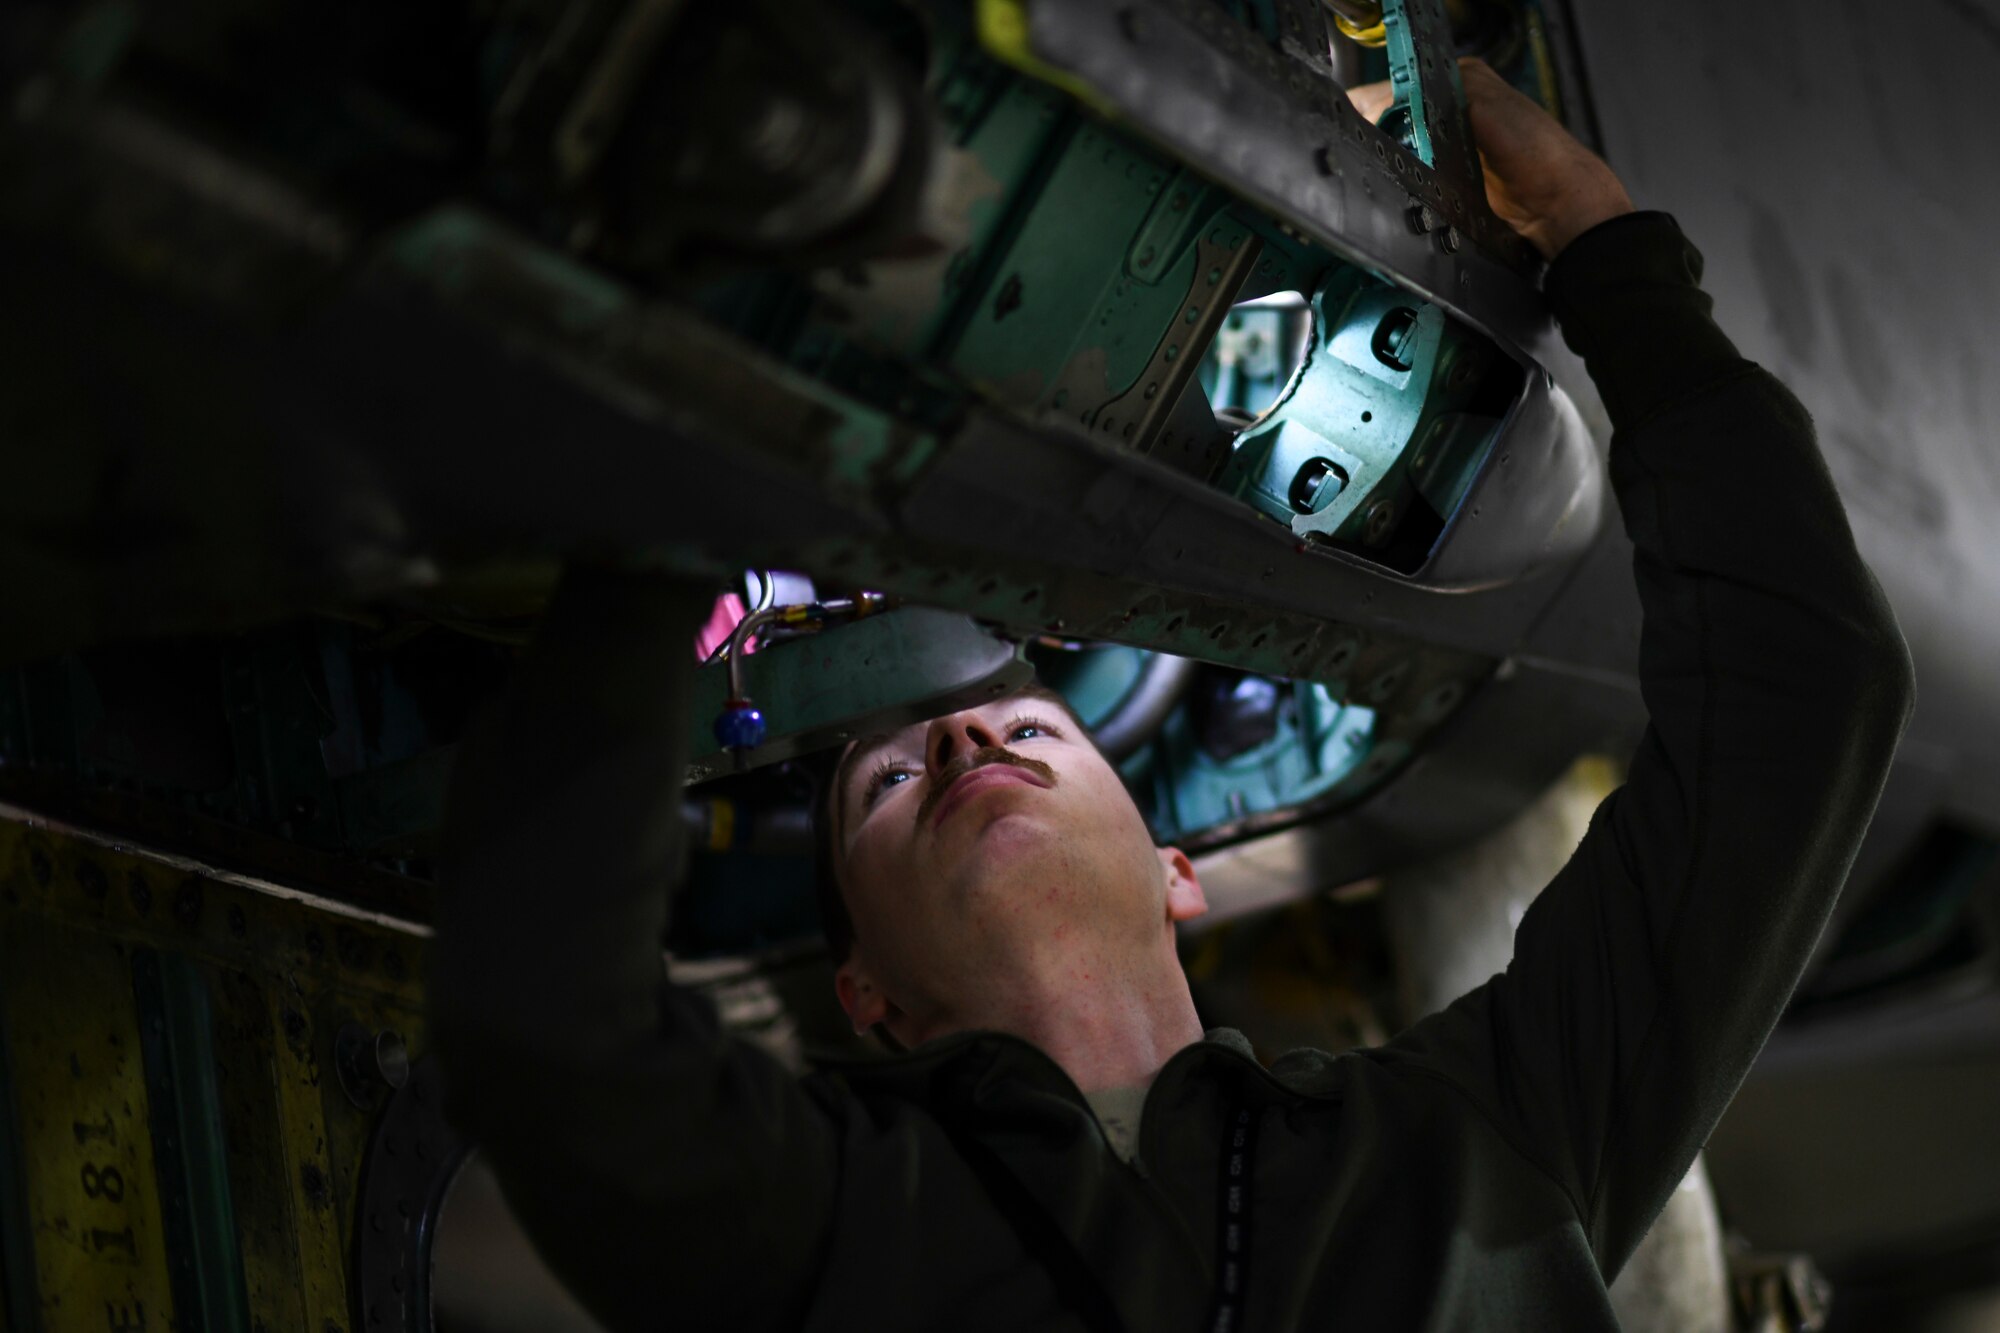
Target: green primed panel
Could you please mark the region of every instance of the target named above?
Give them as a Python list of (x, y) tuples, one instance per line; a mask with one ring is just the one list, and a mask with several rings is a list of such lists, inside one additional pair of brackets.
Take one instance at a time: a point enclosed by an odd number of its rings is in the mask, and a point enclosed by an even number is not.
[(1202, 750), (1187, 710), (1175, 712), (1152, 747), (1128, 768), (1128, 776), (1150, 800), (1141, 802), (1156, 837), (1165, 841), (1311, 802), (1348, 782), (1356, 788), (1392, 767), (1400, 743), (1377, 744), (1375, 711), (1365, 706), (1343, 703), (1335, 689), (1320, 684), (1298, 683), (1280, 687), (1290, 692), (1290, 707), (1278, 709), (1276, 733), (1271, 739), (1242, 754), (1219, 760)]
[[(1505, 365), (1430, 304), (1350, 269), (1333, 269), (1313, 296), (1315, 334), (1308, 340), (1305, 364), (1285, 399), (1240, 439), (1221, 485), (1302, 536), (1382, 547), (1409, 511), (1413, 496), (1424, 500), (1440, 523), (1448, 518), (1481, 462), (1500, 419), (1467, 410), (1489, 399), (1494, 373)], [(1308, 491), (1301, 480), (1328, 470), (1335, 479)]]
[(1121, 645), (1104, 645), (1073, 653), (1056, 654), (1036, 662), (1037, 674), (1042, 683), (1062, 693), (1085, 725), (1095, 728), (1102, 723), (1135, 683), (1153, 653)]
[(1173, 172), (1163, 161), (1089, 123), (1078, 126), (1005, 245), (989, 261), (990, 282), (968, 302), (967, 317), (947, 355), (948, 368), (1008, 401), (1029, 405), (1042, 399), (1074, 358), (1092, 358), (1101, 368), (1092, 388), (1100, 400), (1124, 391), (1147, 363), (1163, 329), (1176, 317), (1195, 270), (1190, 255), (1154, 283), (1131, 278), (1125, 268), (1132, 244)]
[(1419, 73), (1419, 55), (1403, 0), (1383, 0), (1382, 15), (1390, 80), (1395, 100), (1381, 119), (1385, 126), (1393, 126), (1414, 154), (1426, 164), (1434, 164), (1434, 152), (1429, 129), (1430, 109), (1426, 104)]
[[(1157, 736), (1120, 765), (1154, 835), (1165, 842), (1312, 802), (1365, 772), (1370, 779), (1386, 771), (1409, 748), (1403, 742), (1379, 740), (1376, 713), (1370, 707), (1342, 702), (1346, 687), (1311, 683), (1275, 684), (1282, 694), (1273, 737), (1243, 753), (1219, 760), (1202, 749), (1188, 708), (1177, 707)], [(1153, 653), (1116, 645), (1048, 655), (1037, 663), (1042, 681), (1062, 693), (1087, 725), (1097, 726), (1132, 687)]]
[[(945, 416), (944, 397), (966, 390), (1164, 458), (1205, 479), (1223, 465), (1218, 485), (1305, 539), (1338, 541), (1406, 569), (1420, 563), (1476, 472), (1516, 375), (1493, 347), (1430, 304), (1341, 260), (1227, 195), (1062, 93), (992, 59), (966, 31), (944, 23), (933, 41), (927, 83), (956, 153), (939, 191), (937, 251), (824, 271), (787, 297), (782, 276), (716, 296), (704, 305), (802, 370), (899, 415)], [(1255, 311), (1224, 317), (1238, 299), (1294, 288), (1309, 293), (1318, 335), (1296, 380), (1290, 358), (1243, 363), (1243, 331), (1277, 318)], [(1263, 407), (1282, 391), (1288, 396), (1225, 452), (1225, 442), (1163, 435), (1188, 366), (1205, 365), (1200, 379), (1214, 406)], [(1390, 5), (1388, 65), (1413, 134), (1423, 132), (1421, 60), (1399, 6)], [(858, 485), (888, 453), (881, 422), (859, 420), (830, 434)], [(1277, 20), (1269, 5), (1239, 5), (1235, 18), (1268, 37)], [(1376, 348), (1390, 319), (1408, 321), (1390, 364)], [(943, 396), (931, 410), (920, 386)], [(1433, 439), (1422, 468), (1412, 460)], [(836, 415), (862, 412), (852, 399)]]
[(1054, 90), (1003, 71), (975, 48), (952, 47), (938, 58), (942, 73), (935, 94), (940, 114), (955, 127), (951, 180), (942, 220), (950, 232), (951, 250), (931, 257), (862, 263), (824, 278), (822, 288), (851, 318), (842, 332), (902, 357), (928, 359), (943, 355), (989, 287), (994, 251), (1008, 244), (1008, 231), (1024, 210), (1034, 207), (1040, 178), (1069, 132), (1071, 121), (1064, 98)]

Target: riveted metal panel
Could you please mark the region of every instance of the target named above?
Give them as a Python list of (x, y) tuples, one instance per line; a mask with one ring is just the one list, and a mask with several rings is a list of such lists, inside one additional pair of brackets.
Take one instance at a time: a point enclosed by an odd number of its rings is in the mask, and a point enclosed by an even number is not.
[(12, 1079), (7, 1113), (21, 1146), (15, 1206), (29, 1220), (34, 1312), (45, 1330), (248, 1328), (343, 1333), (366, 1326), (356, 1313), (350, 1269), (356, 1193), (381, 1100), (363, 1072), (338, 1068), (334, 1036), (345, 1026), (395, 1033), (421, 1051), (421, 933), (280, 889), (223, 881), (190, 866), (128, 854), (71, 830), (0, 819), (0, 1020)]
[(26, 1199), (41, 1323), (46, 1331), (166, 1328), (173, 1309), (166, 1238), (157, 1191), (138, 1023), (125, 944), (80, 929), (10, 912), (0, 933), (0, 975), (5, 977), (5, 1029), (14, 1075)]

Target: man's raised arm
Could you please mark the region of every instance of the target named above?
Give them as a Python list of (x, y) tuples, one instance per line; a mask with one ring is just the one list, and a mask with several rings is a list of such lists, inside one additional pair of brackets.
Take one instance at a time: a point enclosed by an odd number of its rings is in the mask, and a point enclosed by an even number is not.
[(658, 1327), (668, 1309), (691, 1326), (786, 1327), (798, 1324), (829, 1226), (837, 1162), (833, 1127), (786, 1071), (755, 1049), (725, 1038), (708, 1001), (666, 985), (661, 946), (670, 889), (682, 876), (681, 807), (694, 632), (710, 600), (704, 591), (644, 575), (595, 571), (569, 574), (505, 694), (461, 749), (453, 776), (444, 835), (439, 926), (429, 979), (431, 1040), (442, 1061), (453, 1118), (488, 1154), (511, 1204), (560, 1277), (610, 1327)]
[(1621, 1266), (1723, 1112), (1795, 988), (1869, 822), (1914, 696), (1909, 660), (1888, 605), (1857, 551), (1804, 409), (1774, 378), (1736, 354), (1699, 288), (1700, 258), (1669, 217), (1616, 207), (1591, 176), (1521, 179), (1569, 150), (1507, 138), (1526, 129), (1479, 115), (1481, 94), (1468, 70), (1476, 123), (1499, 187), (1554, 200), (1596, 197), (1600, 215), (1572, 217), (1559, 227), (1546, 289), (1569, 344), (1584, 358), (1616, 427), (1609, 469), (1630, 538), (1644, 618), (1639, 667), (1650, 722), (1623, 788), (1606, 800), (1571, 862), (1524, 916), (1509, 971), (1392, 1043), (1383, 1056), (1448, 1079), (1485, 1108), (1570, 1194), (1607, 1281)]

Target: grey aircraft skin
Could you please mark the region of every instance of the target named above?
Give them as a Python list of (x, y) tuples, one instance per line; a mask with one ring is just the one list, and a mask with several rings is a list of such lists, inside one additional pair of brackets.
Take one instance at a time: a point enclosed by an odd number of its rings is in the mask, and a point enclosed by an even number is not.
[[(746, 569), (794, 569), (845, 595), (826, 640), (906, 652), (890, 620), (843, 623), (871, 591), (952, 619), (952, 645), (897, 686), (852, 668), (839, 707), (814, 715), (775, 651), (712, 668), (710, 714), (746, 668), (773, 730), (736, 776), (719, 741), (691, 776), (690, 811), (714, 847), (805, 864), (792, 760), (871, 725), (932, 715), (1026, 675), (1016, 643), (1111, 642), (1258, 677), (1383, 682), (1381, 768), (1190, 831), (1218, 921), (1402, 868), (1507, 825), (1580, 755), (1628, 750), (1642, 725), (1631, 554), (1601, 481), (1610, 426), (1580, 363), (1561, 346), (1520, 257), (1478, 236), (1477, 171), (1445, 90), (1426, 164), (1371, 139), (1333, 82), (1360, 57), (1296, 29), (1368, 6), (1307, 0), (813, 6), (828, 68), (862, 69), (887, 141), (813, 178), (730, 176), (759, 223), (719, 247), (686, 192), (577, 137), (588, 97), (614, 117), (665, 116), (647, 152), (669, 162), (686, 128), (643, 91), (675, 58), (668, 4), (523, 5), (512, 30), (471, 7), (187, 6), (147, 16), (51, 0), (0, 17), (9, 120), (0, 130), (0, 414), (10, 483), (0, 490), (0, 790), (9, 817), (421, 931), (449, 747), (531, 627), (562, 557), (633, 551), (721, 581)], [(1709, 1150), (1724, 1217), (1762, 1250), (1804, 1253), (1860, 1294), (1832, 1327), (1866, 1329), (1869, 1295), (1982, 1287), (2000, 1263), (2000, 733), (2000, 363), (1996, 348), (2000, 11), (1987, 0), (1915, 0), (1898, 10), (1771, 0), (1731, 10), (1572, 1), (1486, 7), (1536, 15), (1567, 122), (1616, 169), (1640, 207), (1670, 211), (1702, 252), (1719, 324), (1808, 408), (1861, 549), (1889, 595), (1917, 666), (1918, 707), (1816, 966)], [(1159, 442), (1128, 450), (1053, 417), (1051, 385), (988, 381), (968, 349), (1000, 315), (942, 317), (899, 394), (862, 389), (801, 354), (790, 315), (723, 327), (704, 285), (779, 273), (800, 303), (903, 248), (948, 155), (884, 11), (927, 12), (930, 38), (1005, 12), (1025, 26), (971, 55), (1147, 160), (1258, 222), (1238, 280), (1253, 297), (1252, 252), (1391, 278), (1517, 364), (1493, 452), (1551, 460), (1523, 485), (1486, 466), (1401, 568), (1386, 550), (1298, 539)], [(798, 893), (686, 914), (714, 956), (796, 946)], [(1207, 398), (1178, 379), (1140, 439), (1224, 438)], [(1441, 53), (1465, 6), (1408, 0), (1411, 50)], [(34, 1256), (9, 1254), (0, 1314), (24, 1319)], [(40, 1207), (0, 1152), (0, 1221)], [(349, 1097), (370, 1116), (407, 1086), (387, 1073)], [(1169, 96), (1205, 69), (1225, 92), (1198, 106)], [(684, 249), (649, 250), (631, 217), (653, 217)], [(964, 280), (1005, 296), (1005, 272), (967, 261)], [(735, 829), (708, 791), (767, 816)], [(715, 125), (750, 124), (748, 101), (715, 108)]]
[[(1910, 7), (1886, 28), (1854, 5), (1753, 4), (1732, 12), (1723, 32), (1689, 9), (1580, 4), (1575, 15), (1605, 152), (1640, 201), (1672, 210), (1703, 251), (1718, 318), (1746, 356), (1773, 370), (1808, 406), (1861, 549), (1889, 594), (1916, 664), (1919, 702), (1874, 826), (1840, 907), (1841, 920), (1913, 890), (1896, 861), (1941, 826), (1991, 837), (2000, 818), (1999, 579), (1987, 515), (2000, 488), (2000, 364), (1990, 326), (2000, 280), (1981, 222), (2000, 202), (2000, 152), (1980, 127), (1988, 119), (1986, 87), (2000, 57), (2000, 17), (1991, 6), (1942, 0)], [(1978, 1236), (1993, 1236), (2000, 1183), (1991, 1153), (1963, 1151), (1971, 1125), (2000, 1111), (2000, 1076), (1989, 981), (1974, 979), (1962, 996), (1894, 997), (1781, 1027), (1710, 1149), (1719, 1190), (1738, 1227), (1834, 1261), (1861, 1258), (1980, 1269)], [(1991, 977), (1991, 954), (1970, 976)]]

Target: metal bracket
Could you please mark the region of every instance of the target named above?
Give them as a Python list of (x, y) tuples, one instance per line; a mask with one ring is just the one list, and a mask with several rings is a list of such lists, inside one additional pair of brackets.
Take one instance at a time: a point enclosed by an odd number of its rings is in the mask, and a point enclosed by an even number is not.
[[(1451, 61), (1423, 70), (1423, 51), (1449, 51), (1436, 0), (1415, 0), (1402, 12), (1415, 47), (1414, 68), (1429, 110), (1426, 123), (1436, 167), (1407, 151), (1354, 112), (1325, 66), (1277, 50), (1215, 5), (1195, 0), (1046, 0), (1026, 6), (1026, 72), (1088, 87), (1090, 101), (1210, 179), (1269, 211), (1316, 243), (1434, 300), (1468, 322), (1517, 347), (1534, 346), (1547, 323), (1546, 309), (1525, 275), (1534, 267), (1531, 251), (1489, 212), (1476, 170)], [(1414, 234), (1404, 212), (1413, 204), (1427, 204), (1452, 225), (1433, 234)], [(1454, 247), (1445, 233), (1470, 241)]]

